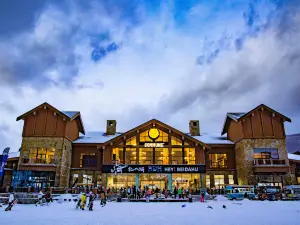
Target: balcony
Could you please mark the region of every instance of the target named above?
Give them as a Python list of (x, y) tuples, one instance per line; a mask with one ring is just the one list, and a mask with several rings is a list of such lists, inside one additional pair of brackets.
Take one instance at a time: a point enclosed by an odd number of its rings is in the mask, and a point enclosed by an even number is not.
[(210, 169), (226, 169), (227, 167), (227, 160), (225, 160), (221, 162), (216, 162), (210, 161), (210, 165), (209, 163)]
[(254, 159), (253, 164), (253, 168), (254, 172), (260, 173), (267, 172), (272, 172), (276, 173), (276, 172), (280, 173), (284, 173), (289, 171), (289, 166), (286, 162), (285, 160), (277, 159)]
[(55, 164), (55, 160), (53, 159), (49, 159), (33, 158), (24, 158), (23, 160), (23, 164), (38, 164), (47, 165), (51, 165)]

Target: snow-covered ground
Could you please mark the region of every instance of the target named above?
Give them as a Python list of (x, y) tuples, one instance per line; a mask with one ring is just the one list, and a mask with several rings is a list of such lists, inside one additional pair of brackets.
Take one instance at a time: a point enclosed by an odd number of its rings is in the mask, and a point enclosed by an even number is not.
[[(0, 208), (0, 225), (27, 225), (31, 224), (46, 225), (80, 225), (151, 225), (196, 225), (200, 224), (211, 225), (280, 225), (286, 224), (291, 225), (300, 224), (300, 202), (286, 202), (280, 201), (276, 202), (264, 201), (252, 201), (246, 200), (233, 202), (227, 200), (219, 196), (217, 201), (210, 201), (203, 203), (198, 202), (192, 203), (185, 203), (187, 207), (182, 207), (183, 203), (129, 203), (125, 202), (119, 203), (108, 203), (104, 208), (100, 207), (100, 202), (96, 201), (94, 205), (94, 211), (89, 211), (75, 210), (75, 202), (53, 203), (49, 206), (17, 205), (9, 212), (4, 212), (4, 207)], [(209, 204), (213, 209), (207, 208)], [(226, 209), (221, 208), (226, 205)]]

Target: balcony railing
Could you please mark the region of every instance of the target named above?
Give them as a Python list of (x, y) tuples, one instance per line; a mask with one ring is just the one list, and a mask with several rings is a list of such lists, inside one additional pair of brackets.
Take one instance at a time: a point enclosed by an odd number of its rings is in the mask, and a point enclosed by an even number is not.
[(222, 162), (224, 163), (217, 162), (214, 162), (210, 161), (210, 168), (213, 168), (211, 169), (216, 168), (227, 168), (227, 161), (226, 160)]
[(286, 165), (286, 161), (285, 160), (277, 159), (255, 159), (254, 161), (254, 165), (257, 166), (279, 166)]
[(24, 158), (23, 161), (24, 164), (42, 164), (46, 165), (55, 164), (55, 160), (53, 159), (48, 159), (32, 158)]

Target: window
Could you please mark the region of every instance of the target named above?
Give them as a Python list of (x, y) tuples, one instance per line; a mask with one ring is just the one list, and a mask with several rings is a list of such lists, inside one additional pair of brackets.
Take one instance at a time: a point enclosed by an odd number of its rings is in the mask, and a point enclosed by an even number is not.
[(234, 184), (234, 179), (233, 175), (228, 175), (228, 178), (229, 184)]
[(217, 188), (221, 188), (221, 186), (224, 186), (224, 175), (214, 175), (214, 179), (215, 187)]
[(182, 148), (172, 148), (172, 164), (183, 164), (183, 159)]
[(113, 158), (112, 156), (113, 161), (115, 161), (119, 163), (123, 163), (123, 148), (113, 148), (112, 154), (113, 152)]
[(128, 164), (136, 164), (136, 158), (137, 160), (136, 155), (137, 157), (136, 152), (136, 148), (126, 148), (125, 157), (125, 163)]
[[(97, 166), (97, 160), (96, 153), (81, 153), (80, 156), (80, 168), (85, 167), (90, 167)], [(89, 156), (91, 157), (88, 157)]]
[(135, 175), (131, 174), (116, 174), (118, 175), (107, 174), (107, 183), (109, 188), (119, 189), (122, 188), (127, 188), (129, 186), (135, 185), (135, 179), (136, 179)]
[(72, 179), (73, 184), (71, 185), (75, 185), (78, 181), (78, 174), (74, 174), (73, 177), (73, 181)]
[(210, 175), (206, 175), (206, 187), (209, 188), (210, 188)]
[(136, 139), (135, 135), (134, 137), (132, 137), (126, 140), (126, 145), (135, 146), (137, 145)]
[(155, 148), (155, 164), (162, 164), (164, 165), (169, 164), (169, 155), (168, 148)]
[(148, 130), (145, 131), (140, 134), (140, 142), (144, 143), (145, 142), (151, 142), (153, 141), (149, 138), (148, 134)]
[(84, 174), (83, 177), (83, 184), (85, 185), (92, 184), (92, 175), (88, 175)]
[(97, 175), (97, 186), (101, 186), (102, 184), (102, 179), (101, 175)]
[(175, 137), (171, 137), (171, 145), (182, 145), (182, 141), (179, 139)]
[(297, 177), (297, 183), (300, 184), (300, 177)]
[(30, 148), (29, 153), (29, 163), (47, 164), (54, 164), (54, 159), (55, 149), (53, 148)]
[(254, 158), (257, 159), (279, 159), (278, 149), (274, 148), (255, 148), (253, 149), (254, 153)]
[(197, 163), (195, 161), (195, 148), (185, 148), (184, 151), (184, 160), (186, 164), (193, 164)]
[[(154, 141), (157, 142), (162, 142), (167, 143), (168, 141), (168, 134), (160, 130), (159, 131), (159, 137)], [(149, 130), (147, 130), (143, 132), (140, 135), (140, 142), (144, 143), (145, 142), (153, 142), (150, 138), (148, 134)]]
[(225, 154), (209, 154), (210, 168), (226, 168), (227, 166), (227, 155)]
[(82, 158), (82, 167), (86, 168), (89, 167), (96, 167), (97, 165), (97, 155), (83, 155)]
[(151, 148), (140, 148), (139, 151), (139, 164), (152, 164), (153, 162), (153, 149)]

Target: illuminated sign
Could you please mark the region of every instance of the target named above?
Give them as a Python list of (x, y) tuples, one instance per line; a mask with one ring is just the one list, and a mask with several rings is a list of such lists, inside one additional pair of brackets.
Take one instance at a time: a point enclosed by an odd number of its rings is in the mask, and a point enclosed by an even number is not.
[(156, 128), (151, 128), (150, 130), (149, 128), (148, 135), (152, 140), (158, 139), (157, 138), (159, 137), (160, 133), (158, 129)]
[(164, 143), (144, 143), (144, 147), (150, 147), (159, 148), (163, 148), (164, 147)]

